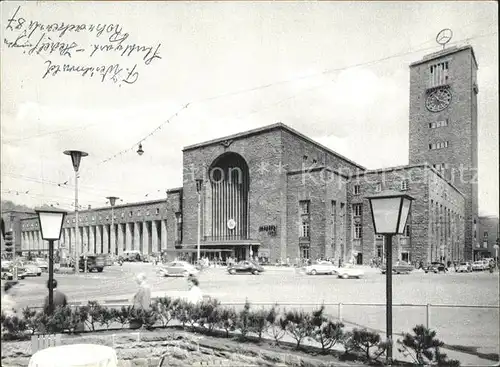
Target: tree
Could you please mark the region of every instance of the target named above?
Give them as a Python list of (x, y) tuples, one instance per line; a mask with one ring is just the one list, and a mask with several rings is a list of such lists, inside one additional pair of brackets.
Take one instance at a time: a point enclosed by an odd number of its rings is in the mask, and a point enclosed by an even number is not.
[(407, 357), (411, 357), (417, 364), (422, 365), (436, 363), (440, 366), (460, 366), (459, 362), (455, 360), (447, 360), (446, 354), (440, 352), (440, 348), (445, 344), (443, 342), (436, 338), (436, 332), (427, 328), (423, 325), (418, 325), (413, 328), (413, 335), (409, 333), (403, 333), (403, 340), (397, 340), (400, 347), (397, 349)]

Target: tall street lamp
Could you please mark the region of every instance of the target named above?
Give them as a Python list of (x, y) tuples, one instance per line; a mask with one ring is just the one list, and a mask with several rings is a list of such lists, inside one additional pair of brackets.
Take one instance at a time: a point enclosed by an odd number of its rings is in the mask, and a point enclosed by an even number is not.
[(375, 233), (384, 235), (386, 246), (385, 245), (386, 253), (386, 331), (388, 343), (387, 354), (387, 362), (392, 364), (392, 236), (396, 234), (403, 234), (410, 210), (412, 200), (415, 200), (410, 196), (396, 191), (388, 190), (376, 195), (367, 197), (370, 203), (372, 217)]
[(54, 241), (59, 240), (61, 236), (63, 222), (66, 214), (66, 211), (55, 209), (40, 209), (36, 211), (39, 222), (39, 227), (41, 231), (41, 236), (43, 240), (49, 241), (49, 298), (49, 313), (52, 313), (53, 309), (53, 286), (54, 264), (53, 252), (54, 250)]
[(119, 199), (119, 197), (109, 196), (111, 197), (107, 197), (111, 206), (111, 226), (110, 237), (113, 238), (114, 238), (114, 243), (112, 243), (112, 247), (113, 245), (115, 250), (115, 255), (118, 255), (118, 249), (117, 245), (116, 236), (111, 236), (111, 233), (115, 234), (114, 227), (114, 207), (117, 199)]
[(88, 156), (88, 153), (82, 151), (74, 150), (68, 150), (63, 152), (65, 153), (63, 154), (71, 156), (73, 166), (75, 173), (75, 247), (74, 251), (75, 261), (75, 273), (78, 274), (79, 268), (79, 256), (78, 252), (79, 248), (78, 247), (79, 237), (79, 233), (78, 202), (78, 173), (81, 160), (82, 157)]
[(201, 225), (201, 193), (203, 181), (202, 179), (196, 179), (196, 187), (198, 199), (197, 210), (197, 223), (198, 221), (197, 228), (197, 257), (198, 265), (200, 262), (200, 247)]

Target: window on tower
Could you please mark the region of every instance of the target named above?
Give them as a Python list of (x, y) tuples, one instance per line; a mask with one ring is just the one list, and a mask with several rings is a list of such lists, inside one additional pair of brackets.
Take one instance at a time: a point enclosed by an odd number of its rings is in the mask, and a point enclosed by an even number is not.
[(437, 128), (444, 127), (448, 126), (449, 122), (449, 120), (447, 119), (443, 119), (445, 120), (442, 120), (434, 122), (430, 122), (429, 124), (429, 128), (434, 129), (432, 128)]
[(448, 79), (449, 61), (445, 61), (436, 64), (430, 65), (429, 70), (429, 81), (428, 88), (435, 88), (440, 86), (447, 85), (449, 78)]
[(430, 143), (429, 145), (429, 149), (432, 150), (447, 148), (449, 146), (449, 142), (447, 141), (441, 141), (434, 143)]

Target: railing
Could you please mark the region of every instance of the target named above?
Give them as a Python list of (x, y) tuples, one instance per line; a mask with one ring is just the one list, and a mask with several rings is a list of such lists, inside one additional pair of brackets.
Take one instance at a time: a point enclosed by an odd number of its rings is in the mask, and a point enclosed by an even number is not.
[[(251, 306), (266, 306), (271, 307), (275, 305), (279, 307), (284, 307), (288, 306), (301, 309), (317, 308), (323, 305), (327, 310), (331, 310), (333, 306), (336, 310), (336, 318), (341, 321), (345, 321), (343, 315), (343, 310), (345, 306), (387, 307), (385, 303), (356, 303), (352, 302), (348, 303), (313, 303), (293, 302), (281, 303), (259, 302), (251, 302)], [(395, 308), (400, 307), (416, 307), (425, 308), (425, 325), (427, 328), (431, 328), (431, 308), (454, 308), (477, 309), (493, 309), (500, 310), (500, 306), (494, 305), (475, 305), (453, 304), (423, 304), (401, 303), (394, 303), (391, 305)], [(129, 305), (129, 300), (125, 299), (117, 299), (115, 300), (109, 300), (102, 302), (109, 307), (120, 307), (125, 305)], [(221, 305), (226, 306), (244, 306), (245, 302), (221, 302)], [(70, 302), (70, 306), (77, 306), (86, 305), (88, 301), (84, 301), (80, 302)], [(153, 298), (154, 300), (158, 298)]]

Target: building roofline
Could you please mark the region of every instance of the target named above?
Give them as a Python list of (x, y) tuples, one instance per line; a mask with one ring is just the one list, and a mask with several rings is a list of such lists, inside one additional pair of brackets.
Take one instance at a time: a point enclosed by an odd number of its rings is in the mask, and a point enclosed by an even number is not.
[(469, 49), (471, 50), (472, 55), (476, 68), (478, 68), (478, 65), (473, 48), (471, 45), (464, 45), (466, 46), (461, 46), (459, 47), (455, 46), (426, 55), (420, 60), (414, 62), (409, 65), (410, 68), (421, 64), (426, 63), (437, 58), (440, 58), (447, 55), (450, 55)]
[(183, 187), (176, 187), (178, 188), (174, 188), (166, 190), (167, 194), (169, 193), (178, 192), (182, 191), (183, 189)]
[(289, 171), (288, 170), (287, 175), (294, 175), (303, 173), (318, 172), (324, 170), (334, 173), (337, 175), (347, 179), (351, 176), (342, 173), (329, 167), (325, 166), (321, 165), (323, 166), (320, 166), (305, 170), (303, 169)]
[(451, 187), (456, 191), (463, 197), (466, 197), (458, 188), (449, 181), (437, 170), (428, 162), (423, 163), (408, 165), (396, 166), (383, 168), (364, 171), (364, 172), (355, 173), (351, 175), (351, 178), (355, 178), (361, 176), (369, 174), (378, 174), (382, 173), (395, 171), (406, 170), (416, 168), (428, 168), (436, 174)]
[(203, 147), (220, 143), (229, 140), (233, 140), (245, 138), (254, 135), (259, 135), (274, 130), (281, 130), (286, 131), (297, 137), (298, 137), (335, 156), (349, 163), (362, 170), (366, 170), (366, 168), (343, 156), (335, 152), (329, 148), (317, 142), (292, 128), (280, 122), (277, 123), (261, 127), (243, 132), (195, 144), (183, 147), (183, 152)]
[(31, 214), (35, 214), (37, 213), (33, 210), (34, 211), (15, 210), (3, 210), (2, 209), (1, 214), (10, 213), (16, 213)]
[[(166, 202), (166, 199), (162, 199), (158, 200), (144, 201), (139, 202), (131, 203), (116, 205), (115, 204), (114, 209), (139, 206), (158, 203), (162, 203)], [(106, 211), (111, 209), (111, 206), (107, 206), (105, 207), (98, 207), (89, 209), (81, 210), (78, 211), (79, 214), (84, 214), (94, 212)], [(21, 220), (36, 218), (37, 217), (28, 217), (26, 218), (22, 218)], [(67, 213), (72, 215), (76, 212), (72, 211)]]

